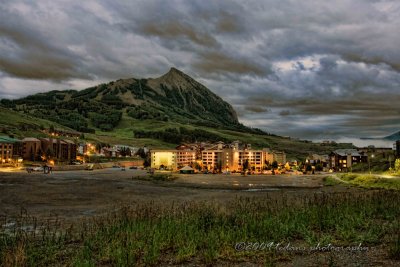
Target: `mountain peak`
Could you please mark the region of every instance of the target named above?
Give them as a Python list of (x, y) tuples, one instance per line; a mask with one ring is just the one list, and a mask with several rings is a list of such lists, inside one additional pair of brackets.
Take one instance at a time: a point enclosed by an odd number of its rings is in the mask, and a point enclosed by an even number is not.
[(169, 71), (167, 72), (170, 73), (176, 73), (183, 74), (183, 72), (178, 69), (174, 67), (171, 67)]
[(159, 87), (160, 83), (168, 87), (192, 89), (193, 85), (198, 83), (192, 78), (191, 77), (180, 70), (174, 67), (171, 67), (169, 71), (163, 75), (157, 78), (153, 79), (149, 79), (149, 83), (148, 84), (154, 89), (155, 87)]
[(174, 79), (179, 78), (183, 78), (187, 79), (189, 76), (185, 74), (185, 73), (178, 69), (174, 67), (171, 67), (169, 71), (161, 77), (169, 77)]

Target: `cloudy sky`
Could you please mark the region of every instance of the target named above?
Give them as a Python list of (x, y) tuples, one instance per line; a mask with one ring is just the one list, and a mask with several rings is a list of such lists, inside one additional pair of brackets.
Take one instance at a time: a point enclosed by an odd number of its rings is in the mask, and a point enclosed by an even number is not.
[(373, 0), (303, 1), (284, 0), (246, 1), (102, 1), (42, 0), (34, 1), (4, 0), (0, 6), (0, 98), (16, 98), (39, 92), (57, 89), (81, 89), (104, 82), (129, 77), (157, 77), (168, 71), (173, 66), (183, 71), (205, 85), (234, 106), (242, 123), (278, 134), (311, 139), (363, 136), (383, 136), (400, 130), (400, 1)]

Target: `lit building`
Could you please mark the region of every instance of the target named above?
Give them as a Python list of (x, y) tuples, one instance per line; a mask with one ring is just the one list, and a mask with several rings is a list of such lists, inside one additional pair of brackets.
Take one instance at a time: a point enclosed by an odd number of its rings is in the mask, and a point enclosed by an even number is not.
[(222, 142), (218, 142), (214, 144), (207, 144), (203, 143), (180, 145), (174, 150), (151, 150), (151, 167), (158, 169), (162, 168), (175, 170), (188, 165), (192, 166), (196, 163), (200, 164), (203, 170), (214, 171), (219, 171), (242, 172), (247, 164), (247, 170), (260, 173), (263, 169), (266, 161), (272, 162), (277, 161), (282, 164), (286, 163), (286, 156), (284, 152), (270, 151), (267, 149), (260, 150), (252, 149), (250, 144), (242, 144), (238, 141), (235, 141), (230, 144), (226, 144)]
[(256, 150), (252, 149), (250, 144), (242, 145), (237, 141), (230, 144), (224, 144), (223, 142), (219, 142), (216, 144), (206, 148), (202, 152), (202, 160), (203, 168), (208, 170), (212, 170), (231, 171), (239, 172), (243, 171), (245, 165), (247, 164), (247, 168), (256, 172), (261, 172), (263, 168), (266, 158), (266, 154), (271, 155), (271, 159), (273, 159), (272, 154), (265, 150)]
[(340, 149), (332, 152), (329, 156), (329, 167), (334, 170), (337, 171), (346, 171), (354, 165), (361, 162), (367, 162), (368, 160), (368, 156), (363, 154), (359, 152), (355, 149)]
[(8, 137), (9, 136), (0, 136), (0, 164), (7, 163), (11, 162), (16, 155), (18, 155), (18, 145), (20, 141), (16, 139)]
[(324, 168), (328, 166), (329, 160), (329, 155), (322, 155), (316, 154), (312, 154), (306, 158), (306, 163), (312, 164), (310, 165), (312, 166), (316, 166), (318, 164), (322, 164), (320, 165)]
[(65, 140), (49, 138), (42, 138), (40, 139), (41, 145), (41, 153), (47, 155), (47, 157), (56, 159), (62, 161), (71, 161), (76, 159), (77, 149), (77, 147), (75, 143), (69, 140), (65, 139)]
[(268, 164), (270, 164), (275, 161), (279, 164), (284, 165), (282, 164), (286, 164), (287, 160), (286, 159), (286, 153), (282, 151), (271, 151), (270, 149), (266, 148), (263, 149), (264, 155), (264, 162), (268, 162)]
[(176, 149), (174, 150), (151, 150), (151, 167), (157, 169), (161, 169), (176, 170), (189, 165), (189, 166), (193, 165), (196, 161), (196, 151), (190, 150), (180, 150)]
[[(242, 171), (246, 161), (249, 163), (248, 167), (250, 170), (254, 170), (256, 172), (261, 172), (263, 169), (264, 164), (265, 160), (264, 157), (265, 151), (261, 150), (246, 150), (246, 149), (239, 152), (239, 156), (237, 168), (236, 170), (238, 171)], [(236, 164), (233, 164), (233, 167), (236, 167)]]
[(32, 161), (39, 160), (42, 155), (41, 154), (41, 142), (39, 139), (30, 137), (29, 137), (22, 139), (22, 154), (21, 154), (24, 160), (30, 160)]
[(273, 156), (273, 160), (277, 162), (279, 163), (277, 164), (284, 164), (288, 161), (286, 161), (286, 156), (285, 152), (281, 151), (274, 151), (272, 152)]

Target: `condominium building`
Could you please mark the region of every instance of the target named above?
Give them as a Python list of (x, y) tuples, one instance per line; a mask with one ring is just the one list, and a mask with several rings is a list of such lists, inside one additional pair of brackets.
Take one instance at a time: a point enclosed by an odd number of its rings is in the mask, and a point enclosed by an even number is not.
[(368, 160), (368, 155), (365, 155), (362, 151), (361, 153), (359, 152), (355, 149), (340, 149), (333, 151), (329, 156), (329, 168), (330, 168), (336, 171), (347, 171), (354, 165), (361, 162), (367, 162)]
[(0, 164), (7, 163), (11, 162), (18, 154), (20, 140), (15, 139), (7, 136), (0, 136)]
[(251, 144), (242, 145), (237, 141), (230, 144), (224, 144), (223, 142), (219, 142), (216, 144), (209, 147), (204, 148), (202, 152), (202, 160), (203, 168), (209, 170), (234, 171), (241, 172), (246, 164), (248, 169), (253, 170), (259, 172), (263, 169), (264, 161), (264, 150), (255, 150), (251, 149)]
[(57, 159), (63, 161), (68, 161), (75, 160), (76, 158), (77, 151), (77, 147), (75, 143), (69, 140), (65, 139), (65, 140), (50, 138), (42, 138), (40, 139), (41, 145), (41, 150), (44, 155), (45, 153), (47, 157)]
[(40, 139), (29, 137), (22, 139), (22, 152), (21, 154), (24, 160), (30, 160), (32, 161), (39, 160), (41, 155), (41, 141), (39, 140)]
[(286, 156), (284, 152), (269, 151), (268, 149), (256, 150), (258, 149), (252, 149), (250, 144), (241, 144), (238, 140), (229, 144), (218, 142), (213, 144), (205, 143), (180, 145), (174, 150), (151, 150), (151, 167), (158, 169), (160, 168), (176, 170), (187, 165), (194, 166), (194, 163), (199, 164), (203, 170), (214, 171), (229, 171), (240, 172), (244, 170), (244, 168), (256, 172), (261, 172), (265, 166), (265, 162), (268, 161), (271, 163), (275, 160), (282, 164), (286, 163)]
[(151, 167), (157, 169), (161, 169), (176, 170), (188, 165), (193, 165), (196, 161), (196, 151), (190, 150), (181, 150), (176, 149), (172, 150), (151, 150)]

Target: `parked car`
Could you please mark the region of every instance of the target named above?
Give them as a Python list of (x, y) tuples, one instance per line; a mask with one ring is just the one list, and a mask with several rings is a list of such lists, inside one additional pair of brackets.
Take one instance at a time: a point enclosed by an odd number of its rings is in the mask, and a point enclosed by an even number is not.
[(36, 166), (38, 167), (34, 167), (33, 166), (32, 171), (37, 172), (43, 172), (44, 170), (44, 168), (40, 166)]
[(40, 166), (35, 166), (37, 167), (27, 167), (26, 170), (28, 173), (35, 172), (43, 172), (44, 170), (44, 168)]
[(128, 169), (138, 169), (137, 166), (132, 166)]

